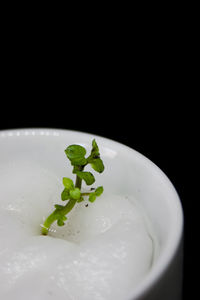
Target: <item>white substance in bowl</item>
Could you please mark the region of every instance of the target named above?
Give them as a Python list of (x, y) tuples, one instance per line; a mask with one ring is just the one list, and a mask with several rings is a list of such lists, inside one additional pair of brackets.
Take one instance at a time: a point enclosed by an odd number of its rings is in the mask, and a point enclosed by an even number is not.
[(39, 166), (28, 161), (16, 161), (1, 167), (0, 174), (0, 266), (0, 299), (38, 299), (103, 300), (123, 300), (127, 299), (130, 290), (139, 283), (150, 270), (155, 256), (157, 241), (152, 230), (150, 223), (139, 207), (136, 200), (129, 196), (110, 195), (105, 192), (93, 203), (85, 201), (77, 205), (70, 214), (64, 227), (52, 226), (52, 232), (47, 236), (40, 236), (40, 225), (44, 219), (52, 210), (54, 204), (63, 204), (59, 197), (62, 190), (62, 183), (60, 178)]

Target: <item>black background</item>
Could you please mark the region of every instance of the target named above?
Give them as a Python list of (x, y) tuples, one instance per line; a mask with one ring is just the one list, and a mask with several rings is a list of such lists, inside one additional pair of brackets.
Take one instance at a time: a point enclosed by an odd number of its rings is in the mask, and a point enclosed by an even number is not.
[[(30, 26), (26, 31), (13, 27), (5, 38), (5, 42), (2, 47), (1, 92), (0, 129), (48, 127), (78, 130), (104, 136), (125, 144), (133, 148), (149, 158), (162, 169), (173, 183), (180, 197), (183, 206), (185, 219), (184, 299), (195, 299), (194, 267), (196, 258), (193, 252), (194, 236), (194, 222), (195, 218), (192, 212), (195, 200), (192, 194), (196, 186), (190, 184), (193, 179), (192, 167), (195, 163), (196, 133), (197, 125), (194, 89), (195, 81), (190, 66), (192, 62), (187, 60), (184, 36), (185, 32), (164, 26), (161, 30), (146, 26), (144, 31), (133, 29), (127, 33), (119, 28), (103, 33), (98, 27), (97, 31), (86, 31), (69, 40), (69, 31), (63, 35), (51, 30), (41, 31)], [(190, 292), (190, 297), (185, 296)]]

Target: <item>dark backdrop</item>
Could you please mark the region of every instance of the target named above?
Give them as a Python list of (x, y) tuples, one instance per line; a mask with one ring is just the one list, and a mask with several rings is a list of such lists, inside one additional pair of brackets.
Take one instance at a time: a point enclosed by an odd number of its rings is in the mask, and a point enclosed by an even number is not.
[[(180, 197), (183, 206), (185, 218), (185, 248), (184, 271), (184, 293), (185, 299), (195, 299), (194, 267), (196, 263), (196, 257), (193, 251), (196, 237), (194, 233), (194, 216), (195, 198), (192, 194), (196, 187), (193, 181), (194, 175), (192, 168), (196, 163), (194, 152), (198, 136), (195, 132), (197, 127), (196, 109), (194, 102), (196, 98), (193, 89), (196, 80), (188, 67), (189, 63), (185, 60), (184, 43), (179, 33), (170, 35), (166, 30), (155, 35), (146, 28), (146, 36), (125, 36), (123, 31), (119, 42), (119, 31), (98, 39), (93, 36), (93, 42), (89, 43), (91, 36), (84, 36), (84, 45), (82, 40), (77, 44), (70, 43), (66, 45), (63, 41), (63, 36), (58, 37), (54, 32), (53, 41), (50, 34), (46, 37), (46, 32), (41, 36), (34, 38), (30, 31), (20, 37), (19, 31), (8, 37), (3, 46), (4, 53), (1, 57), (1, 87), (0, 130), (6, 129), (30, 127), (44, 127), (70, 129), (88, 132), (110, 138), (127, 145), (142, 153), (150, 159), (162, 169), (173, 183)], [(185, 296), (190, 292), (190, 297)]]

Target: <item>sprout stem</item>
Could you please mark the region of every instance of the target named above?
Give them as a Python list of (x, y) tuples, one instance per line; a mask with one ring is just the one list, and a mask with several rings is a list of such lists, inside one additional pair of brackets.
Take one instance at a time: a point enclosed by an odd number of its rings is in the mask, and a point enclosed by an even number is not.
[(92, 185), (95, 181), (95, 176), (90, 172), (83, 172), (86, 165), (90, 164), (93, 169), (99, 173), (103, 173), (104, 167), (103, 163), (100, 158), (99, 149), (97, 145), (95, 140), (93, 140), (91, 153), (88, 158), (85, 158), (86, 150), (85, 148), (79, 145), (71, 145), (66, 148), (65, 153), (70, 161), (72, 166), (74, 166), (73, 170), (73, 174), (77, 174), (76, 175), (75, 185), (70, 178), (63, 177), (63, 181), (64, 189), (61, 194), (61, 198), (63, 201), (67, 200), (68, 202), (64, 205), (56, 204), (55, 209), (45, 220), (42, 226), (41, 233), (43, 235), (47, 235), (50, 230), (51, 225), (56, 221), (58, 226), (62, 226), (66, 223), (64, 223), (67, 219), (66, 215), (72, 210), (76, 203), (84, 200), (82, 196), (89, 196), (89, 201), (94, 202), (97, 196), (101, 195), (103, 191), (103, 187), (99, 187), (92, 192), (87, 192), (81, 193), (82, 180), (84, 180), (87, 185)]
[[(57, 215), (54, 210), (54, 212), (48, 216), (43, 224), (41, 233), (43, 234), (41, 235), (47, 235), (49, 231), (50, 226), (56, 221), (58, 216)], [(78, 200), (72, 199), (70, 199), (63, 209), (62, 211), (62, 215), (64, 216), (70, 212), (73, 208), (75, 205), (77, 201)]]
[[(42, 226), (42, 230), (41, 231), (42, 235), (47, 235), (51, 226), (57, 219), (58, 218), (57, 213), (56, 214), (55, 211), (47, 217)], [(60, 213), (61, 214), (64, 216), (68, 214), (72, 209), (75, 205), (77, 201), (78, 200), (72, 199), (71, 198), (65, 206)], [(76, 176), (76, 180), (75, 187), (79, 187), (77, 188), (81, 189), (82, 181), (82, 180), (77, 174)], [(83, 193), (86, 194), (88, 193)]]

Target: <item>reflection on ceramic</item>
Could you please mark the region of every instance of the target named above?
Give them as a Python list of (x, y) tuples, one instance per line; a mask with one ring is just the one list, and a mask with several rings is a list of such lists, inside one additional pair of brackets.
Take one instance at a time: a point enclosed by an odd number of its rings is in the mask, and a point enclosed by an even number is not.
[[(98, 250), (103, 265), (106, 260), (106, 251), (102, 247), (102, 242), (108, 242), (116, 236), (116, 229), (107, 230), (118, 226), (118, 234), (121, 230), (122, 239), (116, 239), (115, 247), (110, 246), (110, 251), (119, 250), (115, 253), (115, 258), (119, 255), (120, 259), (126, 256), (130, 259), (132, 252), (137, 253), (135, 236), (140, 243), (142, 252), (150, 248), (153, 240), (154, 248), (154, 259), (149, 270), (134, 287), (134, 281), (129, 282), (126, 298), (121, 298), (113, 292), (115, 299), (130, 300), (181, 300), (182, 257), (183, 216), (179, 198), (172, 184), (163, 172), (153, 163), (141, 154), (126, 146), (111, 140), (89, 134), (74, 131), (50, 129), (21, 129), (21, 130), (0, 131), (0, 210), (1, 220), (0, 224), (1, 234), (0, 259), (2, 263), (0, 270), (11, 287), (22, 278), (22, 282), (10, 293), (8, 298), (6, 293), (1, 295), (3, 298), (10, 299), (19, 297), (22, 290), (25, 296), (31, 300), (30, 290), (40, 292), (38, 299), (54, 298), (55, 289), (50, 289), (48, 280), (42, 281), (30, 271), (39, 267), (49, 257), (58, 262), (58, 257), (66, 254), (66, 258), (57, 269), (57, 273), (51, 273), (51, 281), (62, 288), (59, 296), (65, 296), (62, 292), (72, 276), (81, 276), (80, 282), (84, 282), (85, 273), (84, 269), (88, 262), (97, 263), (95, 256), (89, 249)], [(88, 236), (84, 237), (77, 234), (80, 228), (73, 224), (67, 227), (68, 237), (65, 241), (64, 227), (55, 234), (53, 233), (47, 238), (39, 236), (41, 217), (46, 211), (50, 212), (54, 204), (58, 202), (62, 188), (60, 178), (71, 175), (71, 169), (66, 163), (66, 158), (63, 151), (69, 144), (80, 144), (89, 149), (94, 136), (100, 148), (101, 155), (106, 167), (104, 175), (95, 175), (97, 182), (104, 186), (105, 194), (100, 202), (91, 207), (97, 217), (93, 222), (94, 228), (88, 230), (85, 221), (88, 217), (90, 210), (80, 220), (82, 228), (88, 232)], [(96, 299), (113, 299), (111, 294), (100, 298), (98, 288), (92, 286), (95, 282), (95, 276), (103, 280), (102, 284), (109, 287), (110, 273), (108, 269), (102, 277), (94, 272), (88, 287), (88, 294), (97, 294)], [(151, 240), (145, 237), (145, 231), (137, 212), (141, 210), (147, 218)], [(123, 274), (115, 274), (117, 280), (124, 279), (128, 282), (133, 274), (131, 268), (123, 269)], [(46, 279), (52, 271), (50, 267), (42, 269), (41, 276)], [(123, 210), (118, 196), (113, 201), (108, 195), (122, 195)], [(127, 216), (120, 225), (115, 221), (122, 216)], [(99, 235), (96, 239), (90, 239), (98, 231), (107, 235)], [(105, 214), (105, 207), (113, 212), (112, 217)], [(52, 247), (56, 234), (60, 234), (55, 247)], [(85, 238), (81, 252), (78, 249), (78, 243), (82, 243)], [(0, 280), (0, 290), (3, 291), (3, 280)], [(68, 297), (73, 294), (73, 287), (68, 292)], [(80, 273), (70, 272), (74, 268), (78, 269)], [(137, 268), (142, 267), (139, 257)], [(19, 250), (12, 251), (17, 243)], [(82, 299), (86, 299), (87, 295), (83, 292)], [(18, 191), (19, 185), (24, 192)], [(49, 248), (48, 254), (43, 250)], [(13, 201), (5, 201), (10, 197)], [(16, 218), (20, 218), (20, 222), (16, 222)], [(38, 239), (41, 243), (38, 249)], [(84, 262), (79, 258), (84, 256)], [(136, 236), (139, 228), (140, 235)], [(131, 248), (125, 249), (124, 245)], [(134, 206), (135, 212), (131, 212)], [(118, 211), (124, 210), (118, 215)], [(13, 239), (7, 239), (10, 235)], [(45, 198), (49, 199), (47, 204)], [(111, 226), (116, 222), (116, 226)], [(144, 239), (140, 239), (143, 234)], [(94, 248), (94, 244), (99, 247)]]

